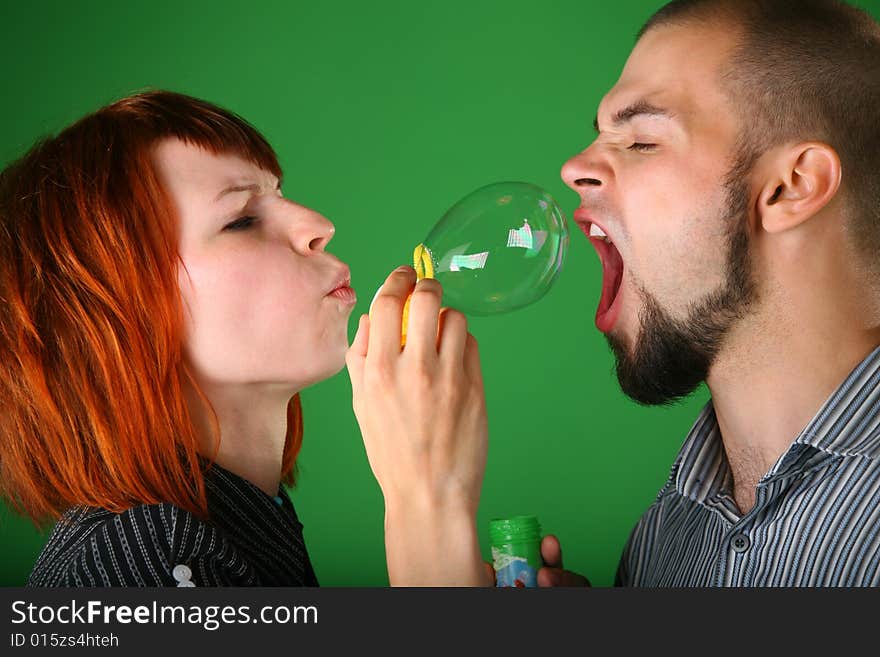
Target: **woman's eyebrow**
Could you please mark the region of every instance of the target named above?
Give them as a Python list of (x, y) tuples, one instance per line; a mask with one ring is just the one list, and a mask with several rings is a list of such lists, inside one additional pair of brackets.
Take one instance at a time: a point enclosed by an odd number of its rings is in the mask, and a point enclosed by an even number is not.
[[(242, 184), (229, 187), (221, 191), (215, 199), (214, 202), (215, 203), (228, 194), (232, 193), (249, 192), (259, 192), (263, 189), (258, 183), (248, 183), (246, 184)], [(281, 190), (281, 181), (279, 178), (275, 191)]]

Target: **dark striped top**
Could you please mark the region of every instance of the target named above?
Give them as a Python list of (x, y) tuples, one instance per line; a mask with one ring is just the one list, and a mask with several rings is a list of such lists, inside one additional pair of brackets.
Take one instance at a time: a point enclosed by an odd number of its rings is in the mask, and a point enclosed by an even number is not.
[(732, 479), (711, 401), (706, 405), (690, 432), (657, 499), (637, 523), (626, 546), (617, 573), (616, 584), (634, 586), (880, 586), (880, 346), (855, 368), (757, 485), (754, 508), (742, 516), (732, 496)]
[(56, 524), (31, 573), (27, 586), (89, 587), (94, 586), (318, 586), (303, 539), (302, 528), (287, 492), (281, 486), (277, 497), (273, 498), (248, 481), (214, 463), (205, 478), (210, 522), (203, 522), (187, 511), (167, 503), (137, 506), (117, 514), (101, 508), (79, 506), (71, 508)]

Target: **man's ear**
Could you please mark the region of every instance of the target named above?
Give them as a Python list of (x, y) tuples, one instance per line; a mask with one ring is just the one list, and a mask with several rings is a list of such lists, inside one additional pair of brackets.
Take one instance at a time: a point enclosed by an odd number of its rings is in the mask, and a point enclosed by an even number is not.
[(840, 186), (842, 171), (839, 157), (833, 148), (821, 142), (807, 142), (778, 149), (763, 168), (765, 181), (758, 198), (758, 212), (763, 230), (772, 233), (781, 232), (797, 226), (816, 214), (834, 198)]

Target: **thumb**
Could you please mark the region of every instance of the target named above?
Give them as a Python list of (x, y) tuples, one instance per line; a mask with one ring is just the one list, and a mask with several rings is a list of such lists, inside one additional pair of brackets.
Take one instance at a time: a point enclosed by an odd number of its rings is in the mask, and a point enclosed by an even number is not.
[(560, 543), (558, 539), (555, 535), (547, 535), (542, 540), (540, 548), (543, 561), (546, 566), (560, 569), (563, 567), (562, 558), (562, 552)]
[(357, 332), (346, 354), (346, 364), (351, 378), (359, 377), (363, 369), (363, 364), (367, 354), (369, 335), (369, 325), (370, 321), (367, 314), (362, 314), (359, 320)]

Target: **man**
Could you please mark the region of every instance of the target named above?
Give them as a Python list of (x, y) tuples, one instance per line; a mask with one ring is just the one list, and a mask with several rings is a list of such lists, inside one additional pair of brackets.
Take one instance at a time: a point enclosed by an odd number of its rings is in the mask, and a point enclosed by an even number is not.
[[(832, 0), (678, 0), (661, 9), (645, 26), (619, 80), (599, 105), (594, 143), (563, 165), (562, 178), (582, 199), (574, 219), (590, 237), (602, 260), (605, 280), (595, 321), (615, 352), (618, 378), (624, 393), (644, 404), (664, 404), (689, 393), (705, 380), (712, 397), (693, 427), (661, 492), (634, 529), (618, 569), (617, 584), (651, 586), (880, 585), (880, 281), (880, 115), (880, 26), (864, 13)], [(547, 584), (566, 582), (569, 576), (557, 568), (542, 575)], [(554, 558), (559, 543), (545, 540), (545, 559), (561, 566)]]
[[(665, 485), (633, 531), (620, 562), (617, 584), (639, 586), (880, 585), (880, 257), (880, 26), (866, 14), (834, 0), (676, 0), (647, 21), (619, 79), (598, 107), (595, 142), (564, 165), (561, 176), (581, 198), (574, 218), (596, 247), (605, 273), (595, 321), (616, 354), (618, 379), (625, 393), (642, 404), (664, 404), (688, 394), (705, 380), (712, 397), (689, 433)], [(481, 583), (474, 527), (461, 519), (475, 511), (482, 468), (463, 468), (462, 462), (482, 462), (485, 444), (480, 422), (431, 432), (406, 430), (433, 426), (412, 409), (430, 407), (431, 383), (452, 367), (430, 349), (418, 367), (406, 367), (406, 353), (397, 349), (402, 303), (416, 282), (411, 270), (391, 277), (379, 297), (384, 307), (373, 316), (368, 348), (385, 344), (386, 363), (368, 356), (364, 322), (349, 357), (359, 418), (372, 463), (383, 446), (385, 472), (406, 473), (420, 466), (426, 484), (383, 484), (383, 490), (423, 492), (406, 495), (409, 516), (388, 508), (386, 542), (392, 583), (437, 583), (432, 565), (443, 559), (443, 582)], [(416, 287), (409, 321), (422, 327), (421, 344), (434, 342), (440, 287), (423, 280)], [(546, 536), (539, 582), (543, 586), (587, 583), (584, 578), (564, 570), (558, 540)], [(419, 530), (431, 526), (433, 555), (419, 550)], [(454, 417), (478, 417), (477, 411), (455, 410)], [(407, 468), (391, 467), (408, 455)]]

